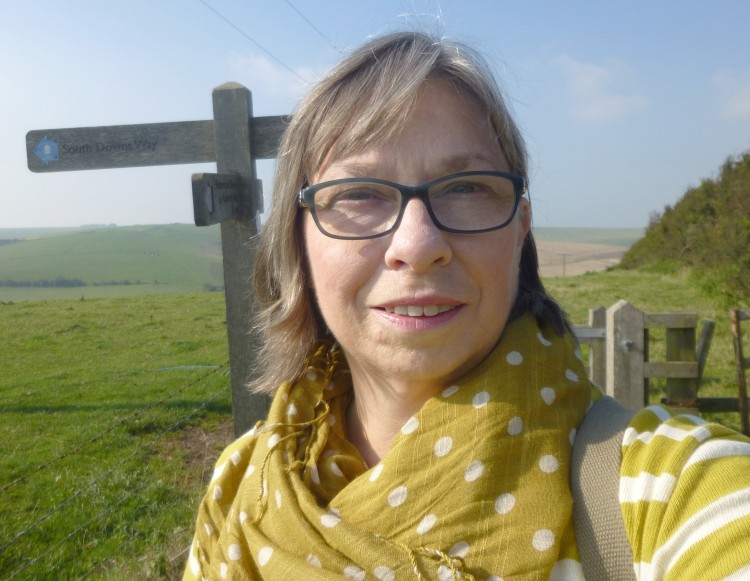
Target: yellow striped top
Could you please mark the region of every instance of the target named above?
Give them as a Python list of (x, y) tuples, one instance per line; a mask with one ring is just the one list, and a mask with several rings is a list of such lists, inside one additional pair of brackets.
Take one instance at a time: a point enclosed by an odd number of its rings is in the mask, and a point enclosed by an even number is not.
[(673, 415), (662, 406), (652, 406), (640, 411), (629, 424), (623, 439), (619, 497), (626, 529), (634, 555), (634, 567), (638, 580), (750, 580), (750, 440), (728, 428), (690, 415)]

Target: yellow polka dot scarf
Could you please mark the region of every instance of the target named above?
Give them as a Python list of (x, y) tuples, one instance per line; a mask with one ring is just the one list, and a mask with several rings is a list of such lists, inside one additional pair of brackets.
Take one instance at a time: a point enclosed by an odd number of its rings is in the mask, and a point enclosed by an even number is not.
[(227, 448), (220, 458), (200, 510), (184, 579), (360, 580), (441, 580), (582, 579), (572, 521), (572, 501), (568, 481), (572, 441), (593, 395), (573, 338), (538, 328), (532, 317), (525, 316), (508, 325), (494, 351), (474, 370), (427, 401), (419, 412), (406, 422), (382, 461), (369, 469), (347, 437), (343, 420), (351, 394), (351, 379), (343, 357), (331, 342), (321, 342), (302, 377), (280, 386), (266, 420)]

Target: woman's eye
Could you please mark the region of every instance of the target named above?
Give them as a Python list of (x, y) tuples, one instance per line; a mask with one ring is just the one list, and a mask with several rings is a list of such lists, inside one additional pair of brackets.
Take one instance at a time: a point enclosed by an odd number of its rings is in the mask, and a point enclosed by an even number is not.
[(356, 187), (356, 188), (324, 190), (318, 193), (318, 204), (323, 207), (330, 208), (346, 206), (378, 204), (392, 201), (394, 196), (388, 192), (382, 191), (376, 188), (368, 187)]
[(481, 184), (468, 182), (461, 182), (459, 183), (452, 183), (447, 186), (441, 191), (440, 195), (463, 194), (483, 193), (488, 189)]

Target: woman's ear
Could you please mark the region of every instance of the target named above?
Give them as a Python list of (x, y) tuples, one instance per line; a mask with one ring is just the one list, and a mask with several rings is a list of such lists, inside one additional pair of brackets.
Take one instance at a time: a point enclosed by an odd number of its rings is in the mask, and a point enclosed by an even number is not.
[(517, 236), (517, 246), (521, 248), (531, 227), (531, 208), (529, 200), (521, 198), (517, 212), (517, 217), (519, 222), (519, 226)]

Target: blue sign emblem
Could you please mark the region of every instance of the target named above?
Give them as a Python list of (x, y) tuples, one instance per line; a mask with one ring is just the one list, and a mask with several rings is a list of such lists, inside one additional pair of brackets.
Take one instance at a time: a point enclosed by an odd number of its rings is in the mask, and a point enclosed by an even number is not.
[(51, 162), (58, 161), (58, 145), (56, 140), (49, 138), (45, 134), (45, 137), (39, 141), (37, 145), (33, 149), (33, 153), (43, 162), (45, 166)]

